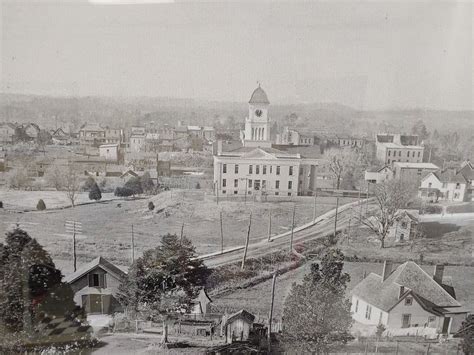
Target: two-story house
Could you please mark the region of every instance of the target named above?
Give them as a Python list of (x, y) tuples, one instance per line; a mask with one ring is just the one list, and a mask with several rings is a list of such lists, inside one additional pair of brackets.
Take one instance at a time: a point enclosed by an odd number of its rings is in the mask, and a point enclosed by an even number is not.
[(388, 331), (406, 330), (405, 335), (410, 333), (410, 328), (421, 328), (430, 330), (435, 334), (452, 334), (458, 330), (466, 316), (467, 312), (456, 299), (454, 288), (444, 282), (444, 265), (436, 265), (432, 277), (417, 264), (411, 261), (406, 262), (392, 270), (392, 262), (386, 261), (384, 265), (382, 275), (371, 273), (355, 286), (351, 293), (352, 301), (351, 310), (353, 319), (357, 322), (374, 327), (382, 323)]

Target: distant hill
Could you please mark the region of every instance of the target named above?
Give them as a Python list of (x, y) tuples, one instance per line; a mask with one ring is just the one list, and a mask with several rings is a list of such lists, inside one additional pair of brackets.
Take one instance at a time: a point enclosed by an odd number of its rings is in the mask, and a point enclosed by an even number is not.
[[(179, 119), (186, 123), (209, 125), (224, 121), (230, 116), (239, 124), (243, 124), (248, 109), (246, 102), (224, 102), (195, 99), (186, 99), (159, 97), (58, 97), (16, 94), (0, 94), (0, 121), (21, 122), (34, 122), (47, 127), (70, 125), (76, 127), (87, 121), (95, 121), (105, 125), (126, 127), (148, 121), (176, 124)], [(271, 118), (280, 125), (289, 124), (308, 130), (326, 130), (349, 134), (356, 133), (370, 135), (378, 131), (408, 131), (417, 120), (422, 119), (430, 131), (434, 129), (452, 131), (457, 129), (462, 131), (468, 128), (474, 128), (474, 111), (449, 111), (420, 109), (375, 111), (359, 111), (339, 103), (313, 103), (285, 104), (272, 103), (270, 110)], [(298, 120), (291, 120), (290, 115), (295, 113)]]

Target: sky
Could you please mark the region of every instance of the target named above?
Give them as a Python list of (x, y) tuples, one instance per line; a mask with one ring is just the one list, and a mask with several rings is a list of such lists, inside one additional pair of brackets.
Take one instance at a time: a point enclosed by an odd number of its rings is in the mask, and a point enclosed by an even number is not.
[(178, 3), (110, 5), (101, 3), (112, 0), (46, 2), (42, 1), (2, 0), (1, 5), (1, 92), (51, 95), (150, 96), (189, 98), (223, 101), (247, 101), (257, 82), (261, 83), (272, 103), (335, 102), (361, 109), (429, 108), (434, 109), (473, 110), (473, 4), (469, 2), (388, 2), (378, 1), (312, 2), (262, 2)]

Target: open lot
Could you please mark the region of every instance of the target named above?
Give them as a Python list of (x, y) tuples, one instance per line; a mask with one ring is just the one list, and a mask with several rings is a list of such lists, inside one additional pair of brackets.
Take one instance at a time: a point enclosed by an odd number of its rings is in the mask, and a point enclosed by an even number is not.
[[(213, 298), (214, 304), (222, 310), (226, 309), (230, 312), (244, 308), (261, 316), (267, 316), (270, 308), (271, 286), (272, 280), (268, 280), (260, 284), (246, 289), (242, 289), (224, 296), (217, 296)], [(474, 310), (474, 267), (462, 266), (448, 266), (445, 270), (446, 279), (451, 278), (458, 300), (471, 310)], [(285, 298), (289, 293), (294, 282), (301, 282), (306, 272), (309, 272), (309, 262), (300, 268), (293, 270), (282, 275), (277, 278), (275, 290), (274, 317), (278, 318), (282, 316)], [(347, 289), (348, 292), (359, 282), (363, 279), (364, 273), (368, 273), (373, 272), (381, 275), (383, 264), (379, 263), (350, 262), (345, 262), (344, 270), (352, 277)], [(429, 265), (423, 265), (423, 269), (431, 275), (433, 271), (433, 266)]]
[[(184, 223), (184, 234), (192, 240), (199, 254), (220, 250), (220, 211), (223, 217), (224, 248), (245, 244), (250, 212), (252, 211), (251, 242), (267, 237), (269, 213), (272, 217), (272, 235), (290, 230), (293, 206), (296, 206), (295, 215), (295, 224), (299, 225), (311, 221), (313, 214), (313, 197), (303, 197), (287, 202), (261, 202), (224, 200), (217, 204), (213, 197), (202, 190), (171, 190), (145, 199), (116, 200), (77, 206), (73, 208), (38, 211), (22, 212), (19, 206), (30, 207), (42, 193), (34, 192), (35, 197), (26, 198), (30, 192), (8, 192), (6, 208), (0, 210), (0, 242), (8, 229), (17, 223), (44, 246), (64, 273), (71, 271), (71, 236), (65, 233), (65, 220), (74, 220), (82, 223), (82, 234), (77, 237), (77, 249), (79, 265), (101, 255), (120, 265), (130, 264), (131, 248), (131, 232), (133, 224), (136, 255), (140, 255), (145, 250), (158, 245), (160, 235), (168, 233), (180, 233)], [(321, 196), (317, 201), (317, 215), (321, 214), (335, 207), (335, 198)], [(49, 201), (56, 201), (56, 207), (61, 206), (61, 197), (57, 196), (54, 200), (52, 195), (50, 200), (45, 200), (47, 206)], [(147, 207), (149, 201), (153, 201), (155, 207), (154, 211), (149, 211)], [(352, 201), (349, 199), (340, 199), (340, 205)], [(55, 193), (50, 192), (44, 196)]]

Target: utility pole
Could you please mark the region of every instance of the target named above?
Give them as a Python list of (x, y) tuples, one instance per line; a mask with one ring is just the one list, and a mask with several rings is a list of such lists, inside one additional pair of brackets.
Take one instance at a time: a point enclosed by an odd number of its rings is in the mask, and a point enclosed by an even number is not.
[(134, 232), (133, 223), (131, 226), (131, 251), (132, 265), (134, 262), (135, 257), (134, 248), (135, 244), (134, 243)]
[(221, 253), (223, 253), (224, 247), (224, 243), (223, 226), (223, 222), (222, 211), (220, 211), (220, 228), (221, 244)]
[(370, 182), (367, 182), (367, 188), (366, 209), (365, 214), (367, 217), (368, 210), (369, 198), (369, 194)]
[(316, 194), (316, 190), (313, 191), (314, 195), (313, 211), (313, 223), (316, 219), (316, 196), (317, 198)]
[(182, 242), (184, 234), (184, 227), (185, 223), (183, 222), (181, 227), (180, 236), (180, 242), (182, 245)]
[(248, 230), (245, 247), (243, 256), (241, 266), (241, 270), (245, 269), (244, 268), (247, 255), (248, 248), (250, 236), (251, 226), (252, 217), (252, 213), (250, 213), (249, 221)]
[(73, 262), (74, 272), (76, 272), (77, 268), (77, 262), (76, 245), (76, 224), (74, 220), (73, 225)]
[(294, 233), (295, 217), (295, 213), (296, 205), (294, 205), (292, 219), (291, 231), (290, 242), (290, 254), (292, 253), (293, 249), (293, 241)]
[(339, 197), (336, 197), (336, 207), (335, 216), (334, 233), (334, 237), (336, 237), (337, 226), (338, 218), (338, 211), (339, 201)]
[(272, 228), (271, 223), (272, 223), (271, 218), (271, 211), (269, 211), (269, 215), (268, 230), (268, 242), (272, 241), (271, 240), (271, 226)]
[(361, 223), (362, 215), (362, 210), (361, 193), (362, 185), (360, 185), (359, 190), (359, 223)]
[(270, 354), (271, 352), (271, 340), (272, 320), (273, 314), (274, 300), (275, 288), (277, 273), (275, 272), (273, 276), (272, 284), (271, 299), (271, 305), (269, 315), (268, 332), (267, 337), (268, 335), (268, 350)]

